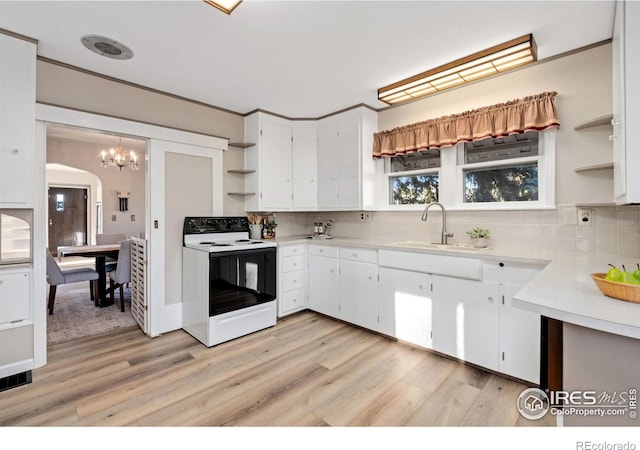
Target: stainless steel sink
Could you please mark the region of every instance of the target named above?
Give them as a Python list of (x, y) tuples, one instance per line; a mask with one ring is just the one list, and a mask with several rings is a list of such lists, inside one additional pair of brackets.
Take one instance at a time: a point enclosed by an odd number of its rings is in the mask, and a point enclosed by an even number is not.
[(425, 249), (441, 250), (458, 252), (477, 253), (485, 252), (491, 247), (477, 248), (470, 244), (448, 244), (432, 243), (421, 241), (403, 241), (391, 244), (393, 246), (412, 248)]

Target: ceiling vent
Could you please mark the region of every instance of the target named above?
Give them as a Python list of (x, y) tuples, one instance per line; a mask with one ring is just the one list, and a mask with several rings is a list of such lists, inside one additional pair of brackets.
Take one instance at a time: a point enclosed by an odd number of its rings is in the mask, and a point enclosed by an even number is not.
[(110, 38), (97, 35), (84, 35), (81, 39), (82, 44), (91, 51), (99, 55), (114, 59), (125, 60), (133, 58), (133, 51), (126, 46)]

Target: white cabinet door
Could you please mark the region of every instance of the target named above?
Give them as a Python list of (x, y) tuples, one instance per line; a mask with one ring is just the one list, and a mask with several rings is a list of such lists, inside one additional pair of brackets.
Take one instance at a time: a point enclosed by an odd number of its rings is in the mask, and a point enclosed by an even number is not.
[(635, 151), (636, 133), (640, 116), (640, 87), (637, 80), (640, 75), (640, 29), (637, 25), (640, 21), (640, 6), (637, 2), (619, 1), (616, 5), (612, 44), (612, 68), (613, 144), (614, 174), (614, 195), (616, 203), (621, 204), (636, 203), (640, 202), (640, 185), (637, 181), (637, 173), (640, 168), (640, 157), (639, 152)]
[(539, 384), (540, 380), (540, 315), (512, 306), (511, 301), (513, 295), (519, 291), (522, 287), (502, 284), (500, 288), (500, 372), (534, 383)]
[(494, 285), (477, 281), (432, 275), (433, 289), (433, 349), (478, 365), (498, 371), (499, 333), (499, 292)]
[(365, 263), (347, 260), (340, 260), (339, 273), (339, 304), (340, 318), (351, 323), (373, 330), (378, 330), (378, 300), (377, 277), (377, 264)]
[(21, 272), (4, 274), (0, 274), (0, 324), (5, 324), (30, 319), (31, 303), (30, 294), (31, 290), (30, 275), (30, 271), (26, 272)]
[(306, 125), (294, 124), (293, 133), (293, 209), (308, 209), (317, 207), (318, 184), (317, 141), (317, 128), (315, 123)]
[(318, 127), (318, 158), (317, 162), (318, 166), (318, 208), (334, 208), (338, 206), (338, 144), (337, 125), (335, 119), (331, 118), (320, 121)]
[(338, 259), (310, 254), (308, 257), (308, 296), (309, 308), (315, 311), (334, 317), (339, 317), (338, 302)]
[(431, 281), (431, 275), (403, 270), (379, 267), (379, 314), (380, 318), (379, 331), (390, 336), (427, 348), (432, 348), (431, 334), (433, 323), (433, 302), (430, 291)]
[(292, 130), (290, 126), (278, 122), (274, 122), (264, 119), (261, 124), (260, 151), (261, 164), (260, 169), (260, 177), (261, 183), (260, 190), (262, 210), (273, 210), (290, 209), (292, 204), (293, 183), (292, 178)]
[(35, 131), (36, 45), (23, 40), (0, 34), (0, 207), (5, 203), (8, 207), (32, 202), (32, 169), (35, 152)]
[(338, 207), (343, 208), (360, 208), (360, 197), (361, 188), (360, 179), (361, 130), (361, 121), (359, 117), (345, 116), (338, 119)]

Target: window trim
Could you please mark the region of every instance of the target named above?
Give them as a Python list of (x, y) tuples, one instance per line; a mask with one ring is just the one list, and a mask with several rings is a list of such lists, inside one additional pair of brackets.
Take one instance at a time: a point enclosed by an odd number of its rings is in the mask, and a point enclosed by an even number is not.
[[(555, 161), (556, 129), (552, 128), (538, 132), (538, 155), (529, 157), (466, 164), (457, 162), (464, 160), (458, 158), (458, 154), (464, 154), (464, 143), (459, 143), (452, 148), (443, 149), (441, 153), (441, 164), (439, 168), (401, 172), (390, 172), (391, 163), (390, 158), (384, 158), (384, 169), (385, 195), (381, 209), (391, 211), (414, 211), (424, 209), (424, 205), (392, 205), (391, 178), (399, 176), (427, 175), (437, 173), (439, 178), (439, 201), (449, 210), (473, 211), (478, 210), (544, 210), (555, 209)], [(464, 203), (464, 181), (463, 170), (469, 168), (509, 166), (517, 162), (528, 163), (526, 162), (538, 161), (538, 201)]]

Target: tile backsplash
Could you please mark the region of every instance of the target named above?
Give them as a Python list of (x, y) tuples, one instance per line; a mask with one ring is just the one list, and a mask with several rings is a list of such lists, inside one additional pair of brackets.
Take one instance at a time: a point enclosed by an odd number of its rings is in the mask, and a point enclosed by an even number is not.
[[(448, 241), (452, 243), (466, 243), (471, 241), (465, 232), (475, 227), (488, 228), (491, 233), (491, 246), (495, 248), (606, 255), (616, 255), (626, 257), (640, 257), (640, 209), (636, 206), (622, 206), (592, 207), (592, 225), (578, 225), (576, 205), (558, 205), (557, 210), (543, 211), (447, 211), (447, 231), (455, 234)], [(312, 233), (314, 222), (332, 219), (336, 222), (330, 233), (337, 237), (393, 241), (419, 240), (439, 243), (443, 217), (439, 210), (432, 209), (426, 222), (421, 221), (422, 211), (408, 211), (398, 212), (376, 211), (366, 212), (369, 219), (363, 222), (359, 211), (341, 212), (276, 213), (279, 236), (299, 235)]]

